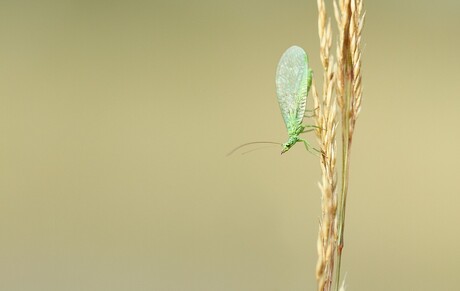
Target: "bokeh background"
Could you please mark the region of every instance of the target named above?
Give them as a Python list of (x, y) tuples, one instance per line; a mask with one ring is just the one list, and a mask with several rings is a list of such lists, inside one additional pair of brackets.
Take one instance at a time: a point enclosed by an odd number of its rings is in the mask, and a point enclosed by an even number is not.
[[(269, 1), (265, 0), (127, 1), (4, 1), (0, 1), (0, 290), (59, 290), (262, 291), (315, 290), (316, 241), (320, 208), (318, 159), (298, 145), (283, 157), (275, 146), (246, 154), (226, 157), (227, 151), (247, 141), (268, 140), (285, 142), (286, 136), (275, 95), (274, 82), (275, 67), (283, 51), (294, 43), (303, 47), (310, 55), (311, 64), (321, 83), (316, 0)], [(353, 146), (343, 265), (349, 290), (458, 290), (460, 285), (459, 179), (460, 117), (459, 2), (454, 0), (432, 1), (365, 1), (367, 17), (363, 38), (363, 66), (364, 100)]]

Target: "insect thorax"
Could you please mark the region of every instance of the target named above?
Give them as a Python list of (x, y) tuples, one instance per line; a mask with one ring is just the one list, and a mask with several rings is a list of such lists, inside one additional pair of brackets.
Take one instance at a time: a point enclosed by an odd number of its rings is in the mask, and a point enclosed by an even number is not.
[(298, 125), (297, 125), (288, 129), (288, 133), (289, 137), (301, 135), (300, 134), (304, 131), (305, 127), (305, 126), (301, 124), (300, 124)]

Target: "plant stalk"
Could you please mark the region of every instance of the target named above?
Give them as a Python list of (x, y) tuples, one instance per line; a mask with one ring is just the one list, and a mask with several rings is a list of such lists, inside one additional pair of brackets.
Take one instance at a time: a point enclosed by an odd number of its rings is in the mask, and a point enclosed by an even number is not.
[(342, 112), (342, 177), (341, 190), (339, 200), (337, 226), (338, 230), (337, 233), (336, 256), (335, 281), (335, 290), (338, 291), (340, 287), (340, 277), (342, 253), (344, 245), (344, 231), (345, 223), (346, 205), (348, 189), (349, 171), (349, 165), (351, 141), (350, 130), (350, 100), (352, 97), (351, 83), (352, 77), (347, 67), (345, 75), (345, 98), (344, 109)]

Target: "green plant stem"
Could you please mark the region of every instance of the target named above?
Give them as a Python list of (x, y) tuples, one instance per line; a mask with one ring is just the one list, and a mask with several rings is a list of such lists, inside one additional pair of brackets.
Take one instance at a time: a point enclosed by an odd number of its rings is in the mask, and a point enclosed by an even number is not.
[(336, 286), (335, 290), (338, 291), (340, 284), (340, 274), (341, 266), (342, 252), (344, 244), (343, 239), (345, 220), (346, 201), (348, 189), (348, 156), (343, 161), (343, 167), (342, 188), (340, 200), (340, 208), (338, 226), (338, 233), (336, 261), (336, 273), (335, 278), (336, 282)]
[(351, 94), (351, 81), (348, 77), (345, 86), (345, 99), (344, 110), (342, 116), (342, 125), (343, 123), (342, 132), (342, 177), (341, 190), (339, 199), (338, 216), (338, 221), (337, 223), (338, 227), (336, 255), (335, 280), (335, 290), (338, 291), (340, 287), (340, 277), (342, 253), (344, 245), (344, 230), (345, 222), (346, 204), (348, 189), (349, 167), (351, 139), (349, 135), (350, 108), (349, 110)]

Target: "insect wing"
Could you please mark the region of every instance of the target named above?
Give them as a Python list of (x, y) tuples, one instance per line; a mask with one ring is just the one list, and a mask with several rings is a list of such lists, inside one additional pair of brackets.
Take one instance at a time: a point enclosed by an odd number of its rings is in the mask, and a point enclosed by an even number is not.
[(276, 86), (278, 101), (284, 121), (289, 132), (302, 122), (305, 112), (307, 95), (311, 84), (311, 73), (308, 64), (308, 59), (307, 55), (303, 49), (297, 46), (292, 46), (283, 54), (278, 65), (276, 75)]

